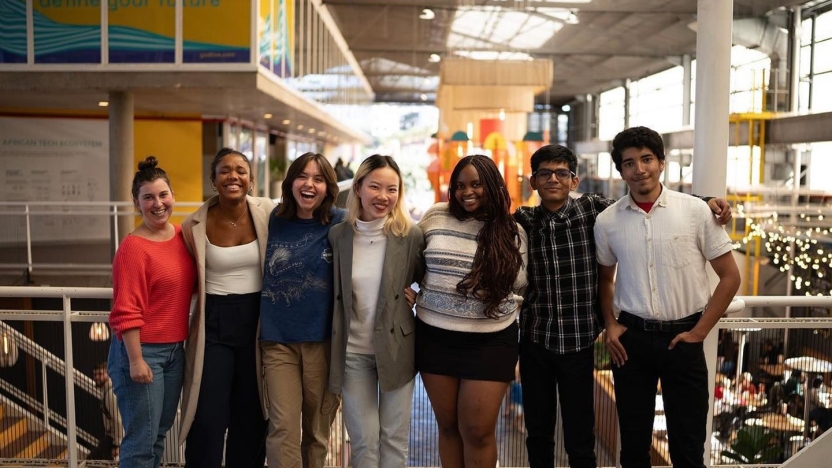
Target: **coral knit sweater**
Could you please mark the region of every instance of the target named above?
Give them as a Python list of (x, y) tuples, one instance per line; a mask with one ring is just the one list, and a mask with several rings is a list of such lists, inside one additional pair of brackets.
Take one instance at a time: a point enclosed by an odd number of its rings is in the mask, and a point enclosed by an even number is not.
[(190, 305), (196, 284), (196, 267), (193, 259), (187, 249), (179, 226), (175, 226), (175, 234), (170, 240), (158, 242), (132, 235), (126, 237), (119, 247), (113, 262), (113, 306), (109, 319), (110, 326), (120, 341), (125, 330), (140, 328), (140, 342), (145, 343), (171, 343), (184, 341), (188, 335), (188, 321)]

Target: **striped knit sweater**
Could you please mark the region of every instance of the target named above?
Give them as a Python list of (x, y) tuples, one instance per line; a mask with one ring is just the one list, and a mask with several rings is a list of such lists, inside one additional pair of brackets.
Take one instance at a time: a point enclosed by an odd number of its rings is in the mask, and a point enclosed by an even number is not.
[[(460, 222), (450, 212), (447, 203), (438, 203), (426, 212), (419, 224), (425, 234), (426, 246), (424, 253), (426, 264), (426, 273), (417, 298), (416, 309), (418, 318), (428, 324), (439, 328), (456, 331), (485, 333), (503, 330), (515, 320), (518, 310), (518, 306), (512, 295), (506, 298), (499, 307), (499, 317), (494, 319), (484, 316), (485, 303), (470, 296), (461, 295), (455, 287), (471, 269), (477, 246), (477, 236), (485, 222), (470, 219)], [(518, 225), (521, 241), (519, 248), (523, 259), (523, 264), (513, 285), (515, 291), (526, 285), (527, 248), (525, 231)]]
[(186, 248), (180, 227), (175, 225), (175, 235), (168, 241), (155, 242), (135, 235), (127, 236), (119, 247), (113, 262), (113, 306), (109, 318), (110, 326), (120, 340), (124, 331), (134, 328), (140, 328), (140, 342), (145, 343), (171, 343), (183, 341), (188, 337), (188, 322), (190, 303), (196, 287), (196, 267), (192, 257)]

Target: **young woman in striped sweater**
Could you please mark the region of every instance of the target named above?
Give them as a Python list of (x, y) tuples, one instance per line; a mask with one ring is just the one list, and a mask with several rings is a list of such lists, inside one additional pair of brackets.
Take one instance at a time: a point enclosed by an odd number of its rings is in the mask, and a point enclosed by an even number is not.
[(439, 448), (441, 465), (446, 468), (493, 468), (497, 461), (495, 429), (500, 406), (509, 382), (513, 380), (518, 354), (517, 304), (512, 293), (526, 284), (526, 234), (510, 215), (510, 199), (502, 177), (491, 159), (481, 154), (460, 159), (451, 176), (447, 203), (439, 203), (427, 211), (419, 224), (425, 235), (426, 274), (416, 301), (416, 365), (421, 374), (439, 426)]

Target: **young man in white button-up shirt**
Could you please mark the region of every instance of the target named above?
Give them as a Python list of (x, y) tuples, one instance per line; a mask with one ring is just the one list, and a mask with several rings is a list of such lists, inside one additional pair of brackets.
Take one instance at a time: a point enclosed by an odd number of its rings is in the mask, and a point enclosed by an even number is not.
[[(731, 253), (732, 243), (723, 229), (710, 221), (713, 215), (704, 201), (667, 189), (659, 181), (665, 162), (663, 143), (658, 133), (644, 126), (621, 131), (613, 141), (612, 159), (631, 193), (598, 215), (595, 228), (596, 254), (599, 265), (599, 299), (606, 326), (606, 344), (612, 359), (621, 438), (621, 467), (626, 468), (649, 467), (657, 383), (661, 380), (671, 461), (675, 467), (704, 468), (703, 458), (709, 393), (707, 371), (702, 342), (725, 311), (740, 284), (740, 274)], [(711, 296), (705, 262), (710, 263), (719, 278), (719, 283)], [(613, 306), (621, 311), (616, 321)]]

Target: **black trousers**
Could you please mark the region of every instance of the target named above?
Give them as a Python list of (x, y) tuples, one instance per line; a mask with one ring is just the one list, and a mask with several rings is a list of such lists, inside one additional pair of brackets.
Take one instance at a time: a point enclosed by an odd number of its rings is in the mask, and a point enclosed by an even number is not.
[(667, 347), (678, 332), (649, 332), (630, 327), (620, 338), (629, 358), (622, 367), (613, 366), (614, 383), (621, 438), (621, 468), (649, 468), (657, 384), (661, 382), (671, 462), (675, 468), (704, 468), (704, 448), (709, 394), (707, 369), (702, 343), (679, 343), (670, 351)]
[(536, 343), (522, 342), (520, 348), (520, 369), (525, 421), (527, 433), (526, 443), (530, 468), (552, 468), (555, 464), (554, 452), (557, 415), (557, 403), (555, 395), (559, 396), (564, 435), (564, 444), (570, 467), (575, 468), (596, 468), (594, 427), (593, 366), (594, 351), (592, 347), (575, 353), (557, 354)]
[(263, 418), (258, 390), (255, 356), (259, 316), (260, 292), (250, 294), (221, 296), (207, 295), (205, 311), (205, 346), (203, 371), (196, 413), (186, 441), (185, 454), (187, 468), (220, 468), (225, 450), (225, 467), (230, 468), (242, 468), (263, 467), (265, 459), (265, 440), (267, 433), (267, 421)]

